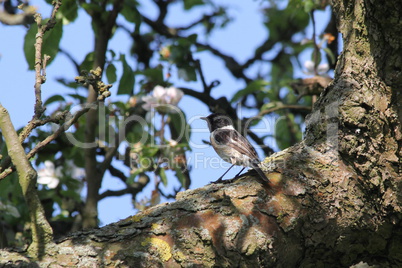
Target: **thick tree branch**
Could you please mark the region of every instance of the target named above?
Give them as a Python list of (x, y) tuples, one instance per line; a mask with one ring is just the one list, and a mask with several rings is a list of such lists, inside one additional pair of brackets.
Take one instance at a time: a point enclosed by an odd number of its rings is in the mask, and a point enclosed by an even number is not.
[(112, 165), (109, 165), (108, 170), (112, 176), (119, 178), (122, 182), (126, 183), (127, 182), (127, 178), (124, 173), (120, 170), (116, 168)]
[(29, 249), (30, 254), (35, 257), (38, 258), (44, 255), (46, 246), (53, 241), (53, 232), (49, 224), (46, 219), (45, 214), (36, 190), (36, 180), (37, 174), (30, 164), (11, 121), (7, 110), (0, 104), (0, 127), (7, 145), (9, 155), (18, 172), (19, 183), (21, 187), (25, 200), (28, 206), (31, 221), (32, 235), (32, 243)]
[[(97, 207), (99, 198), (99, 191), (104, 173), (105, 167), (101, 172), (98, 168), (98, 163), (96, 157), (96, 147), (85, 148), (85, 169), (87, 184), (87, 194), (85, 206), (83, 212), (83, 229), (95, 227), (98, 225), (98, 211)], [(106, 59), (106, 53), (109, 41), (116, 23), (116, 19), (123, 6), (124, 0), (113, 0), (113, 7), (111, 11), (103, 10), (99, 13), (95, 11), (91, 16), (95, 31), (94, 66), (93, 64), (94, 69), (99, 68), (103, 71)], [(98, 115), (98, 110), (91, 110), (86, 114), (85, 137), (85, 142), (89, 144), (94, 143), (96, 139), (96, 132), (99, 120)], [(91, 85), (86, 102), (91, 103), (97, 100), (97, 93)], [(105, 18), (105, 14), (107, 14), (106, 20)]]

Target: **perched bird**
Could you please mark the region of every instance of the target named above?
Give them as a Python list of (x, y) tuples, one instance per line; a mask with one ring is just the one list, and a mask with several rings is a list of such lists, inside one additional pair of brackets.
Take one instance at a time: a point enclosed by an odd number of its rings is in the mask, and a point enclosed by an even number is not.
[(237, 131), (234, 128), (229, 117), (224, 114), (214, 113), (206, 117), (202, 117), (200, 118), (207, 121), (210, 132), (211, 132), (210, 137), (211, 144), (216, 152), (223, 160), (232, 164), (232, 166), (215, 182), (221, 182), (224, 175), (235, 165), (243, 166), (243, 169), (235, 176), (237, 177), (246, 167), (250, 167), (256, 170), (259, 175), (265, 182), (269, 182), (268, 179), (259, 167), (260, 162), (256, 151), (246, 138)]

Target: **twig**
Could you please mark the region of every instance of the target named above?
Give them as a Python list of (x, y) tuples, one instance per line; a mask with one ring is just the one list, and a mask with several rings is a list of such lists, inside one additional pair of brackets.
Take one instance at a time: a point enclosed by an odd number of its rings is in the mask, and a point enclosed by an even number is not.
[(51, 17), (46, 24), (42, 25), (42, 18), (39, 13), (35, 14), (35, 20), (38, 26), (38, 31), (36, 35), (35, 48), (35, 101), (34, 112), (35, 114), (33, 120), (39, 119), (45, 110), (45, 109), (42, 105), (41, 89), (41, 85), (46, 82), (46, 64), (50, 57), (45, 54), (42, 62), (42, 55), (43, 37), (45, 32), (53, 28), (56, 23), (56, 14), (61, 5), (61, 0), (53, 1), (53, 5), (54, 7), (52, 11)]
[[(34, 156), (38, 151), (51, 142), (56, 139), (59, 135), (67, 130), (84, 114), (89, 110), (91, 109), (92, 105), (90, 105), (76, 112), (72, 118), (67, 121), (61, 126), (51, 135), (49, 136), (44, 140), (38, 143), (26, 156), (27, 160)], [(2, 172), (1, 174), (0, 172), (0, 180), (6, 177), (10, 174), (15, 171), (15, 167), (10, 167)], [(97, 105), (98, 102), (93, 103)], [(21, 139), (21, 135), (20, 138), (18, 139)]]
[(138, 182), (135, 182), (129, 185), (127, 185), (127, 188), (115, 191), (109, 190), (108, 190), (104, 192), (98, 196), (98, 201), (110, 196), (121, 196), (126, 194), (130, 194), (134, 197), (132, 198), (135, 199), (136, 194), (142, 191), (146, 185), (150, 182), (149, 178), (146, 176), (140, 176)]
[(63, 49), (61, 48), (59, 48), (59, 52), (63, 54), (71, 61), (75, 68), (78, 74), (80, 73), (80, 66), (76, 60), (72, 57), (72, 55)]
[(37, 119), (38, 120), (32, 120), (30, 124), (29, 124), (23, 129), (19, 135), (19, 139), (21, 143), (26, 139), (33, 130), (34, 129), (38, 127), (42, 126), (49, 123), (54, 123), (58, 124), (61, 122), (59, 121), (65, 120), (66, 117), (69, 112), (70, 111), (63, 111), (63, 112), (57, 115), (55, 116), (57, 117), (49, 117), (41, 120)]
[(244, 70), (244, 69), (233, 57), (226, 55), (217, 49), (207, 44), (203, 44), (199, 42), (195, 42), (196, 47), (202, 48), (208, 50), (216, 56), (217, 56), (222, 59), (225, 63), (226, 67), (227, 67), (234, 77), (242, 79), (248, 84), (253, 81), (251, 79), (245, 75)]
[(35, 49), (35, 87), (34, 85), (35, 91), (35, 97), (34, 116), (32, 120), (30, 121), (28, 125), (31, 124), (31, 121), (39, 119), (45, 110), (42, 106), (41, 85), (46, 81), (42, 74), (42, 53), (43, 37), (44, 33), (42, 25), (42, 20), (41, 15), (37, 13), (35, 16), (35, 20), (38, 26), (38, 32), (36, 36)]
[(51, 135), (49, 136), (45, 139), (37, 144), (27, 155), (28, 159), (32, 157), (41, 149), (52, 141), (56, 139), (61, 133), (63, 133), (71, 127), (81, 116), (87, 112), (92, 108), (95, 103), (96, 106), (98, 102), (97, 101), (92, 104), (93, 105), (88, 105), (75, 113), (73, 117), (67, 121), (61, 126)]
[(284, 105), (279, 105), (275, 107), (269, 109), (261, 110), (258, 116), (262, 116), (279, 110), (286, 109), (302, 110), (311, 111), (312, 108), (310, 106), (296, 105), (292, 105), (282, 104)]
[(317, 77), (318, 74), (317, 67), (319, 63), (318, 61), (318, 57), (319, 53), (320, 53), (319, 48), (316, 42), (316, 27), (314, 14), (314, 10), (312, 10), (311, 13), (312, 25), (313, 31), (312, 42), (313, 40), (314, 50), (313, 54), (314, 58), (314, 72)]
[(221, 13), (218, 11), (216, 11), (208, 15), (205, 15), (205, 13), (202, 17), (186, 26), (179, 27), (175, 28), (178, 30), (176, 31), (181, 31), (188, 30), (194, 27), (203, 22), (208, 21), (214, 17), (219, 15)]

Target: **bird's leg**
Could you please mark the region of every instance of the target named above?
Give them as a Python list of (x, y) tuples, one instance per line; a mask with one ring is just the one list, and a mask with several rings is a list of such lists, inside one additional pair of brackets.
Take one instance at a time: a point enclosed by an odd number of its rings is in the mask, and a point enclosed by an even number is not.
[(222, 176), (218, 178), (219, 179), (211, 183), (219, 183), (223, 180), (222, 179), (234, 165), (234, 164), (230, 167), (229, 168)]
[(235, 177), (236, 178), (240, 175), (245, 168), (244, 166), (241, 170)]

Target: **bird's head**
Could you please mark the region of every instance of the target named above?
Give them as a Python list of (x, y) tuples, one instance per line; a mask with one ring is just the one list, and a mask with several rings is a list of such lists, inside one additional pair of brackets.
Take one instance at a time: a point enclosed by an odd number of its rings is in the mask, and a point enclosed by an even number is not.
[(230, 117), (228, 115), (219, 113), (213, 113), (206, 117), (201, 117), (201, 119), (206, 120), (208, 124), (209, 129), (211, 132), (219, 128), (221, 128), (227, 126), (232, 126), (232, 121)]

